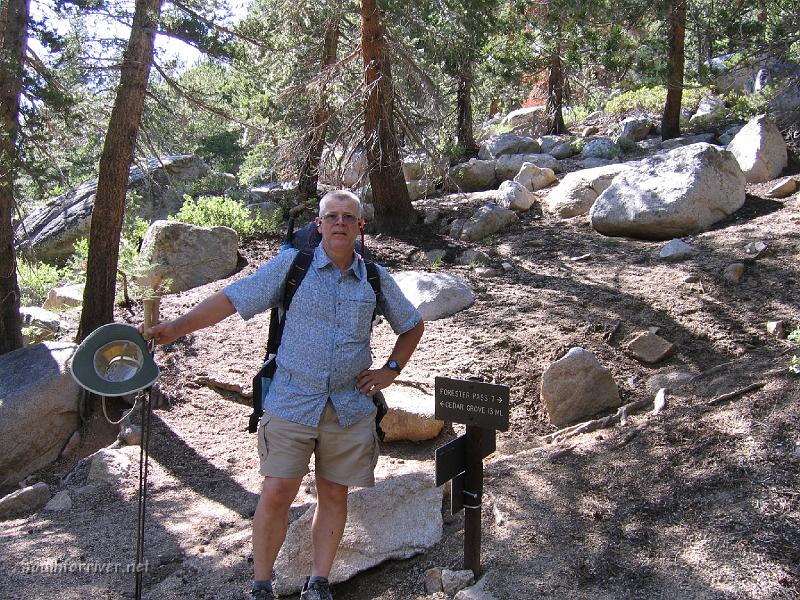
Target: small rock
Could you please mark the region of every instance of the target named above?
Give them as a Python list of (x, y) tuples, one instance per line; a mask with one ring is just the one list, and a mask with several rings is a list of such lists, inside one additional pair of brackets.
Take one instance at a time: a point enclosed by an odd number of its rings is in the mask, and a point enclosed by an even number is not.
[(444, 568), (441, 575), (443, 591), (448, 595), (453, 596), (457, 592), (472, 584), (474, 580), (474, 576), (472, 570), (466, 570), (452, 571)]
[(672, 354), (674, 350), (674, 344), (653, 333), (647, 331), (638, 335), (626, 345), (627, 349), (633, 353), (635, 357), (643, 362), (651, 364), (659, 362)]
[(122, 427), (118, 435), (118, 440), (129, 446), (140, 446), (142, 439), (142, 431), (140, 426), (131, 424), (129, 424)]
[(41, 508), (47, 503), (51, 496), (49, 488), (46, 483), (40, 482), (30, 486), (26, 487), (7, 495), (0, 500), (0, 519), (7, 519), (28, 514), (35, 512)]
[(664, 245), (659, 252), (659, 257), (665, 260), (674, 261), (680, 261), (690, 257), (698, 252), (695, 248), (679, 239), (676, 238)]
[(426, 594), (432, 594), (443, 591), (442, 576), (442, 569), (434, 567), (425, 571), (424, 576)]
[(68, 491), (66, 490), (62, 490), (55, 495), (45, 506), (44, 509), (48, 511), (62, 511), (72, 509), (72, 501)]
[(773, 186), (766, 194), (767, 197), (772, 198), (784, 198), (794, 194), (797, 189), (798, 185), (797, 181), (791, 177), (787, 177)]
[(768, 245), (762, 241), (754, 241), (756, 242), (751, 242), (745, 245), (744, 250), (746, 254), (753, 256), (757, 258), (764, 256), (769, 249)]
[(771, 321), (767, 322), (766, 326), (767, 332), (774, 336), (778, 338), (783, 338), (785, 333), (784, 321), (780, 320), (775, 321)]
[(424, 253), (425, 260), (431, 265), (438, 264), (442, 262), (446, 254), (446, 250), (440, 249), (436, 249), (430, 250)]
[(126, 452), (126, 448), (104, 448), (97, 452), (92, 459), (87, 481), (92, 482), (110, 484), (114, 484), (124, 479), (127, 475), (131, 465), (130, 452)]
[(509, 262), (503, 262), (501, 265), (504, 271), (506, 272), (510, 272), (514, 270), (514, 269), (513, 265)]
[(479, 267), (474, 270), (476, 275), (482, 278), (494, 278), (500, 276), (501, 274), (497, 269), (490, 267)]
[(692, 274), (694, 275), (689, 275), (684, 278), (684, 283), (697, 283), (700, 279), (698, 275)]
[(473, 265), (480, 264), (484, 265), (490, 263), (491, 261), (490, 257), (485, 253), (481, 251), (472, 249), (468, 249), (456, 258), (456, 263), (460, 265)]
[(596, 126), (589, 126), (585, 128), (584, 128), (581, 134), (581, 136), (585, 138), (598, 133), (600, 129)]
[(744, 273), (745, 265), (741, 263), (734, 263), (727, 266), (724, 270), (723, 274), (723, 278), (729, 282), (735, 284), (739, 283)]

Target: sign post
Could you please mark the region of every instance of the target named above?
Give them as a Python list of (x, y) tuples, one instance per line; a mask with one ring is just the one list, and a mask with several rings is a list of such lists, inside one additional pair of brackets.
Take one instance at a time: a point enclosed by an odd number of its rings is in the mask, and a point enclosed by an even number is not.
[(509, 424), (509, 387), (469, 380), (460, 380), (438, 377), (435, 381), (435, 415), (438, 419), (466, 424), (466, 433), (436, 450), (436, 486), (441, 485), (452, 478), (451, 497), (451, 511), (455, 514), (463, 508), (465, 512), (464, 568), (472, 570), (475, 577), (480, 577), (481, 512), (483, 489), (483, 458), (494, 452), (496, 445), (495, 430), (507, 431)]

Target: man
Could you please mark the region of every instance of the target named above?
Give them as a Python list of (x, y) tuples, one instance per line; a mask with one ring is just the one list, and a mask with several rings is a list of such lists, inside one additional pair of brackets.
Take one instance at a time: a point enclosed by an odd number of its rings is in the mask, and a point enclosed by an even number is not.
[[(287, 312), (283, 336), (276, 360), (277, 370), (264, 401), (264, 412), (258, 432), (263, 484), (253, 523), (254, 582), (250, 598), (254, 600), (274, 599), (271, 584), (272, 568), (288, 529), (288, 511), (314, 453), (318, 501), (312, 525), (313, 569), (302, 590), (301, 600), (326, 600), (332, 598), (327, 579), (346, 523), (348, 486), (374, 486), (373, 471), (379, 455), (374, 421), (376, 410), (370, 396), (392, 383), (415, 350), (425, 328), (420, 315), (385, 270), (379, 266), (382, 299), (377, 307), (399, 336), (385, 366), (372, 370), (370, 347), (371, 320), (377, 302), (362, 259), (355, 251), (355, 242), (362, 226), (360, 199), (349, 191), (334, 191), (323, 196), (316, 221), (322, 240)], [(146, 331), (160, 344), (170, 343), (183, 335), (218, 322), (237, 311), (245, 320), (281, 303), (283, 285), (297, 250), (286, 250), (261, 266), (256, 273), (207, 298), (184, 316), (154, 326)]]

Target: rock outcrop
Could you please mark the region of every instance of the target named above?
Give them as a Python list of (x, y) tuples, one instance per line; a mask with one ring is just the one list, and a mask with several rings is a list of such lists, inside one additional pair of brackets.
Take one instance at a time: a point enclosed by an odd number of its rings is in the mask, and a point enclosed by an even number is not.
[(150, 265), (144, 274), (137, 278), (139, 284), (155, 289), (163, 287), (170, 292), (182, 291), (232, 275), (236, 267), (238, 255), (238, 236), (235, 231), (227, 227), (204, 228), (173, 221), (155, 221), (145, 234), (139, 256)]
[(3, 376), (0, 380), (0, 484), (15, 484), (28, 475), (56, 460), (72, 435), (79, 428), (79, 415), (82, 392), (69, 373), (67, 366), (77, 348), (75, 344), (59, 342), (45, 342), (13, 351), (0, 356), (0, 372)]
[(709, 226), (739, 209), (745, 201), (745, 179), (732, 153), (709, 144), (701, 143), (678, 148), (668, 153), (650, 157), (616, 176), (611, 184), (595, 201), (589, 213), (593, 228), (604, 235), (659, 240), (675, 238), (703, 231)]

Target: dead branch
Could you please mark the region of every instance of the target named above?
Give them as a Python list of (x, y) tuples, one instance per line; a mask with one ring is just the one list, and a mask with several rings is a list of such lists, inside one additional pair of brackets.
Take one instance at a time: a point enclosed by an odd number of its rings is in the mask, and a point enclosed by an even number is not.
[(617, 320), (612, 329), (607, 332), (603, 335), (604, 342), (610, 343), (611, 341), (621, 328), (622, 322), (621, 320)]
[(763, 388), (766, 384), (766, 382), (757, 382), (729, 393), (723, 394), (712, 399), (707, 402), (707, 406), (714, 406), (719, 404), (746, 394), (752, 391)]
[(627, 419), (629, 412), (640, 409), (649, 404), (652, 400), (646, 399), (632, 402), (621, 407), (612, 415), (567, 427), (545, 436), (544, 440), (549, 443), (564, 440), (581, 434), (590, 432), (609, 427), (614, 424), (620, 422), (624, 423)]

